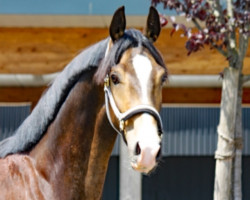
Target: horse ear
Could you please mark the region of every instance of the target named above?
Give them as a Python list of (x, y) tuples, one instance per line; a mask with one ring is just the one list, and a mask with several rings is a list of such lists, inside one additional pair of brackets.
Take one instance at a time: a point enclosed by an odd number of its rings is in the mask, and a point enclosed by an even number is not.
[(160, 19), (157, 9), (152, 6), (151, 5), (149, 12), (149, 14), (147, 20), (146, 32), (145, 34), (147, 38), (153, 42), (155, 42), (157, 39), (160, 33), (161, 29)]
[(113, 16), (109, 30), (111, 38), (112, 38), (113, 42), (117, 40), (123, 36), (126, 27), (125, 10), (124, 6), (123, 6), (119, 8), (118, 8), (114, 14)]

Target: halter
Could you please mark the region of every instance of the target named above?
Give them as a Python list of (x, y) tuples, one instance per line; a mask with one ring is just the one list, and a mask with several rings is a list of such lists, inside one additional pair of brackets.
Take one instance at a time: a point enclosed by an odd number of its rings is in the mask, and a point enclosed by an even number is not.
[[(116, 132), (122, 136), (125, 142), (126, 143), (127, 143), (124, 132), (125, 128), (125, 121), (134, 116), (141, 113), (147, 113), (153, 116), (156, 120), (157, 121), (158, 133), (161, 136), (163, 132), (163, 127), (161, 118), (157, 110), (151, 106), (147, 105), (138, 105), (134, 107), (130, 108), (130, 109), (123, 113), (121, 113), (117, 107), (110, 89), (110, 83), (109, 76), (107, 75), (104, 80), (105, 103), (107, 117), (111, 125)], [(109, 103), (116, 117), (119, 122), (119, 130), (116, 128), (111, 119), (109, 107)]]

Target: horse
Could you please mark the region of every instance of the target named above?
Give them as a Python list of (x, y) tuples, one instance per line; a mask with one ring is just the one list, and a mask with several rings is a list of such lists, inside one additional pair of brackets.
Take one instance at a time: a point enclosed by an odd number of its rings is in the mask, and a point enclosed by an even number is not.
[(157, 165), (161, 149), (162, 123), (159, 113), (161, 106), (161, 94), (162, 86), (167, 78), (167, 70), (162, 57), (153, 44), (159, 36), (161, 29), (158, 12), (154, 7), (150, 7), (144, 34), (136, 29), (126, 29), (125, 9), (121, 6), (114, 14), (109, 29), (109, 37), (87, 48), (74, 58), (56, 78), (41, 98), (33, 110), (11, 137), (7, 138), (0, 143), (0, 199), (8, 200), (19, 199), (67, 200), (78, 199), (92, 200), (101, 199), (103, 186), (109, 159), (116, 138), (119, 133), (127, 145), (132, 168), (144, 174), (149, 174)]

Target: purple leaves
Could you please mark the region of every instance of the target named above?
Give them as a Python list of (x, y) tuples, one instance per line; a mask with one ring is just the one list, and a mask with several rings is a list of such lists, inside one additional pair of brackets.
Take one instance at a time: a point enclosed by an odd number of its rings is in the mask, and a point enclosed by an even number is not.
[(160, 14), (159, 17), (160, 15), (160, 19), (161, 27), (167, 26), (166, 25), (168, 24), (168, 21), (166, 17), (165, 16)]
[[(216, 5), (215, 2), (209, 3), (205, 0), (151, 0), (153, 5), (162, 3), (165, 9), (174, 10), (180, 15), (181, 14), (194, 23), (199, 31), (193, 32), (188, 28), (182, 24), (178, 24), (173, 20), (168, 20), (172, 23), (173, 29), (171, 35), (175, 33), (176, 31), (181, 30), (183, 31), (183, 35), (187, 37), (186, 48), (188, 51), (188, 55), (201, 49), (206, 45), (208, 45), (212, 48), (215, 48), (222, 52), (228, 46), (229, 42), (228, 43), (229, 34), (233, 33), (238, 30), (242, 34), (246, 37), (250, 37), (249, 25), (250, 27), (250, 0), (238, 0), (234, 1), (234, 18), (229, 18), (228, 15), (227, 10), (222, 7), (222, 5)], [(202, 21), (205, 26), (204, 28), (199, 25)]]
[(199, 33), (192, 34), (192, 35), (188, 40), (186, 43), (186, 48), (188, 51), (188, 55), (189, 55), (193, 52), (195, 52), (199, 50), (204, 47), (205, 42), (206, 44), (206, 39), (204, 34), (203, 32), (199, 32)]

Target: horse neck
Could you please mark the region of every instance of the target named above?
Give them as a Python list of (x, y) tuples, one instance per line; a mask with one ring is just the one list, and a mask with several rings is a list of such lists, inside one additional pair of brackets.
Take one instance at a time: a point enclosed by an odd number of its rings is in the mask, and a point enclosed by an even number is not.
[[(56, 117), (54, 121), (49, 127), (46, 134), (31, 152), (30, 154), (34, 159), (36, 163), (38, 172), (50, 183), (59, 199), (96, 199), (102, 194), (90, 193), (91, 188), (98, 188), (98, 183), (102, 189), (109, 157), (115, 140), (115, 134), (110, 133), (110, 127), (107, 123), (105, 113), (103, 106), (103, 89), (92, 83), (93, 71), (84, 74), (71, 91)], [(94, 198), (90, 196), (95, 194)]]
[(88, 169), (86, 179), (85, 178), (86, 199), (101, 199), (102, 191), (109, 160), (112, 149), (114, 145), (117, 134), (116, 133), (110, 125), (106, 116), (106, 110), (104, 106), (103, 106), (99, 113), (97, 117), (97, 124), (95, 128), (95, 132), (91, 148), (91, 152), (89, 161), (88, 165)]

